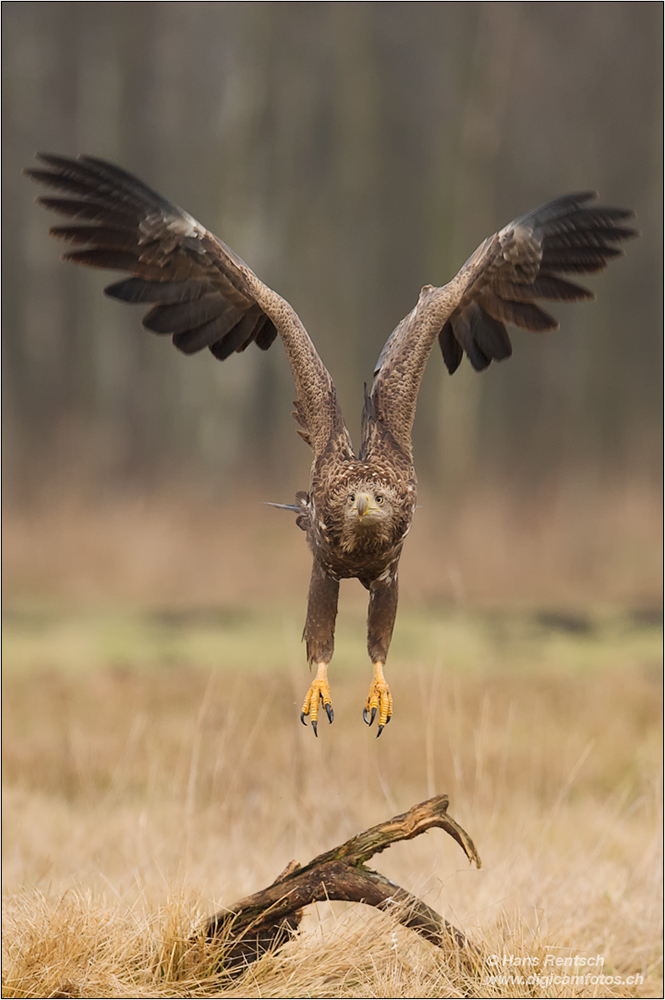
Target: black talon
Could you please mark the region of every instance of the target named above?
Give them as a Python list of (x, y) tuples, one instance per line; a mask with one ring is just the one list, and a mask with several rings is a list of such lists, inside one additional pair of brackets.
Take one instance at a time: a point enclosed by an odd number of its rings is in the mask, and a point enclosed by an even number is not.
[(363, 718), (364, 722), (368, 725), (370, 725), (369, 717), (368, 716), (367, 710), (365, 707), (363, 710)]
[(370, 726), (373, 724), (376, 714), (377, 710), (376, 707), (372, 707), (371, 716), (369, 724)]
[(384, 729), (384, 725), (383, 724), (379, 726), (376, 738), (378, 739)]
[(317, 724), (317, 720), (313, 720), (312, 722), (312, 726), (314, 733), (314, 734), (318, 739)]
[(326, 711), (330, 724), (332, 724), (334, 720), (334, 711), (331, 704), (325, 704)]
[(300, 716), (300, 720), (303, 725), (306, 726), (307, 724), (305, 720), (305, 713), (303, 712), (301, 712)]

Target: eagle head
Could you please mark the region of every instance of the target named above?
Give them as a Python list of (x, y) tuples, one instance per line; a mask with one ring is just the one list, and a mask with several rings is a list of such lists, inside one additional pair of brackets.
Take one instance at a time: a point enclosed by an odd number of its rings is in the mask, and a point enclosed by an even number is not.
[(394, 488), (388, 484), (372, 482), (358, 482), (349, 486), (340, 500), (342, 519), (342, 547), (349, 551), (363, 545), (374, 546), (394, 542), (395, 526), (400, 510), (399, 498)]

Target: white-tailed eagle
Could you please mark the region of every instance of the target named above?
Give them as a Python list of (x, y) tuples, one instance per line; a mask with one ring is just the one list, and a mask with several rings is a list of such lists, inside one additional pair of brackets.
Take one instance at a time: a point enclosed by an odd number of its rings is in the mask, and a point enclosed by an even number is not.
[(314, 454), (308, 491), (296, 493), (297, 524), (305, 530), (313, 561), (304, 634), (308, 660), (317, 670), (302, 707), (301, 721), (309, 717), (316, 734), (320, 702), (332, 723), (333, 711), (327, 671), (332, 655), (340, 579), (357, 577), (369, 592), (367, 647), (374, 675), (362, 715), (370, 726), (377, 715), (379, 736), (393, 713), (392, 698), (383, 671), (391, 639), (398, 601), (398, 563), (416, 506), (416, 478), (411, 449), (411, 434), (420, 382), (431, 350), (437, 339), (448, 371), (453, 374), (465, 353), (476, 371), (511, 355), (512, 349), (505, 323), (531, 331), (555, 330), (559, 323), (536, 303), (539, 299), (574, 301), (594, 297), (590, 291), (560, 275), (601, 271), (621, 250), (619, 244), (637, 233), (624, 222), (634, 214), (626, 209), (597, 206), (593, 192), (562, 196), (513, 221), (480, 245), (451, 281), (441, 287), (424, 286), (413, 309), (392, 332), (379, 358), (371, 391), (365, 395), (360, 448), (356, 457), (339, 407), (333, 382), (293, 307), (261, 281), (233, 251), (189, 215), (128, 172), (92, 156), (69, 158), (43, 153), (43, 167), (25, 171), (34, 180), (58, 192), (58, 197), (39, 197), (40, 204), (69, 218), (66, 224), (51, 228), (51, 234), (76, 246), (64, 258), (78, 264), (121, 271), (131, 275), (105, 288), (106, 294), (123, 302), (150, 304), (142, 324), (153, 333), (170, 335), (177, 348), (188, 355), (206, 348), (220, 361), (252, 344), (266, 351), (279, 334), (288, 357), (296, 387), (295, 417)]

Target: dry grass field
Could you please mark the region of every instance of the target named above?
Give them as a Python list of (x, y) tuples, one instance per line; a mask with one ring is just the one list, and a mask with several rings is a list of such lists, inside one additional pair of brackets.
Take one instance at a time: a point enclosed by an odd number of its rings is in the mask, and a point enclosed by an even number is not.
[[(331, 670), (335, 724), (322, 723), (318, 741), (297, 720), (308, 677), (300, 640), (308, 569), (302, 538), (261, 516), (256, 546), (212, 518), (159, 516), (147, 505), (95, 516), (23, 513), (8, 518), (5, 531), (4, 832), (4, 997), (661, 997), (661, 634), (656, 615), (658, 558), (646, 499), (622, 498), (607, 530), (560, 547), (531, 521), (520, 540), (489, 531), (485, 564), (458, 523), (449, 561), (435, 567), (426, 518), (404, 560), (402, 599), (388, 673), (395, 700), (395, 718), (378, 742), (360, 717), (371, 674), (364, 650), (364, 595), (354, 583), (345, 589), (340, 611), (338, 652)], [(319, 904), (308, 910), (299, 937), (234, 980), (221, 978), (214, 956), (187, 947), (187, 940), (206, 915), (270, 883), (293, 857), (302, 862), (439, 791), (450, 794), (450, 813), (470, 832), (484, 861), (480, 871), (470, 867), (457, 846), (437, 829), (374, 858), (376, 869), (418, 895), (468, 934), (485, 953), (486, 963), (471, 971), (451, 949), (436, 949), (379, 912), (353, 904)]]

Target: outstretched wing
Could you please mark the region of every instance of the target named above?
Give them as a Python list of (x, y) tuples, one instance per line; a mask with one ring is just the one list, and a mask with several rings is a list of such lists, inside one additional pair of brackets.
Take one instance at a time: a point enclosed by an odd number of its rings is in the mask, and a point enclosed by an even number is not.
[(74, 263), (128, 272), (131, 276), (106, 287), (105, 294), (125, 302), (152, 304), (142, 323), (151, 332), (171, 335), (174, 345), (187, 355), (207, 348), (221, 361), (253, 343), (267, 351), (279, 333), (291, 365), (297, 393), (296, 407), (302, 435), (319, 455), (334, 433), (348, 439), (336, 398), (333, 382), (292, 306), (261, 282), (234, 252), (187, 213), (129, 173), (91, 155), (71, 159), (50, 154), (38, 154), (46, 168), (24, 171), (34, 180), (63, 193), (64, 197), (38, 197), (43, 206), (70, 218), (69, 224), (51, 227), (50, 234), (78, 247), (63, 256)]
[(634, 213), (625, 209), (587, 205), (595, 196), (593, 192), (560, 197), (519, 218), (483, 242), (447, 286), (423, 288), (415, 309), (399, 324), (384, 347), (376, 367), (374, 383), (367, 406), (366, 434), (373, 433), (372, 418), (387, 430), (408, 455), (419, 384), (431, 349), (438, 336), (445, 364), (451, 374), (457, 369), (465, 352), (475, 370), (484, 370), (493, 361), (510, 357), (512, 347), (505, 323), (534, 332), (555, 329), (560, 324), (536, 303), (537, 299), (573, 301), (595, 297), (589, 290), (560, 276), (563, 272), (592, 273), (604, 269), (611, 259), (624, 253), (616, 244), (639, 234), (622, 223)]

